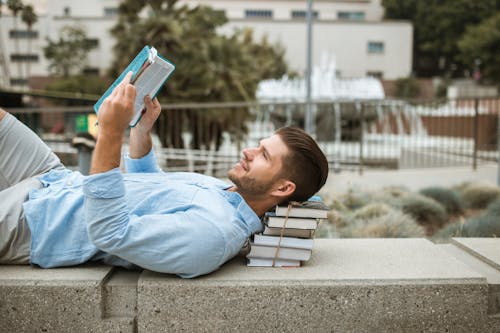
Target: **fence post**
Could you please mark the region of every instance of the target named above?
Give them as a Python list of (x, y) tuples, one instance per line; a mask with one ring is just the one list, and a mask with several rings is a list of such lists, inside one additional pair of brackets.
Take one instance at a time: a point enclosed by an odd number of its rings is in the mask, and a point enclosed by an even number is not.
[(497, 185), (500, 186), (500, 107), (499, 109), (500, 105), (499, 100), (496, 101), (497, 104), (495, 108), (497, 117), (497, 149), (498, 153), (497, 166)]
[(478, 136), (479, 116), (479, 99), (476, 97), (474, 100), (474, 114), (475, 112), (473, 134), (474, 138), (473, 157), (473, 171), (477, 170), (477, 161), (478, 141)]
[(364, 110), (364, 104), (359, 103), (361, 102), (356, 102), (356, 108), (358, 112), (359, 110), (360, 116), (360, 126), (359, 130), (360, 130), (359, 138), (360, 142), (359, 149), (359, 174), (362, 175), (363, 173), (363, 151), (364, 131), (365, 127)]

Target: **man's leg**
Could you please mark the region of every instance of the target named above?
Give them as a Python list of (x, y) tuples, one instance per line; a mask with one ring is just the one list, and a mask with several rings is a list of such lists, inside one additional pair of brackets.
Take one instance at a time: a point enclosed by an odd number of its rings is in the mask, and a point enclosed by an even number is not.
[(42, 187), (36, 176), (52, 169), (63, 167), (56, 155), (45, 144), (37, 135), (11, 115), (0, 109), (0, 264), (29, 264), (30, 250), (30, 231), (26, 224), (22, 207), (23, 203), (27, 200), (29, 192), (33, 189)]
[(41, 139), (25, 125), (18, 121), (15, 117), (0, 109), (0, 191), (1, 191), (26, 179), (46, 172), (52, 169), (63, 167), (59, 159)]

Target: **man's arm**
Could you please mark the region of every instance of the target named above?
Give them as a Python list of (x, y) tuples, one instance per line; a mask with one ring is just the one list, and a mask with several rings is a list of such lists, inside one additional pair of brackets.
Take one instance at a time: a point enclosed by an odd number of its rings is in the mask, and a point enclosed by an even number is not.
[(93, 157), (90, 170), (91, 175), (109, 171), (120, 166), (122, 141), (125, 131), (128, 127), (134, 113), (134, 102), (136, 94), (136, 88), (129, 82), (133, 73), (129, 72), (122, 81), (104, 101), (98, 112), (98, 117), (99, 131), (95, 149), (93, 153)]

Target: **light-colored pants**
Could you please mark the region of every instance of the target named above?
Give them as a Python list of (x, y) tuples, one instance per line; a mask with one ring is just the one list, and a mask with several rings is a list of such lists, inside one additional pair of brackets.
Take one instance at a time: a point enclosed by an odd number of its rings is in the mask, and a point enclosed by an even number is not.
[(30, 190), (42, 187), (37, 176), (50, 170), (63, 167), (59, 159), (37, 135), (11, 115), (7, 114), (0, 122), (0, 264), (29, 264), (30, 238), (30, 232), (25, 221), (22, 204), (27, 200)]

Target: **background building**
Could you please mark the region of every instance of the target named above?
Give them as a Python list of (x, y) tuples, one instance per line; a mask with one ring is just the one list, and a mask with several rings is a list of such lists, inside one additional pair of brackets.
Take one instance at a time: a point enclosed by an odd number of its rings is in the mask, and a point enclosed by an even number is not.
[[(368, 76), (370, 75), (389, 80), (405, 77), (411, 75), (413, 27), (409, 21), (383, 21), (383, 8), (379, 0), (314, 0), (313, 5), (313, 63), (317, 65), (325, 54), (336, 60), (337, 76), (345, 78)], [(114, 56), (112, 52), (114, 41), (109, 31), (116, 22), (119, 0), (23, 0), (25, 4), (32, 3), (39, 18), (30, 31), (18, 17), (17, 23), (4, 4), (0, 21), (0, 73), (3, 77), (0, 83), (15, 88), (26, 86), (28, 76), (48, 76), (48, 64), (43, 54), (43, 48), (48, 38), (56, 40), (62, 27), (69, 25), (79, 25), (84, 28), (88, 36), (98, 47), (89, 54), (87, 71), (102, 73), (109, 67)], [(258, 1), (218, 0), (181, 0), (180, 3), (208, 5), (225, 12), (230, 22), (220, 29), (222, 33), (230, 34), (236, 28), (250, 27), (254, 30), (256, 39), (266, 35), (271, 42), (280, 43), (286, 50), (286, 58), (292, 70), (303, 73), (306, 67), (306, 19), (307, 1), (300, 0), (280, 1), (276, 0)]]

